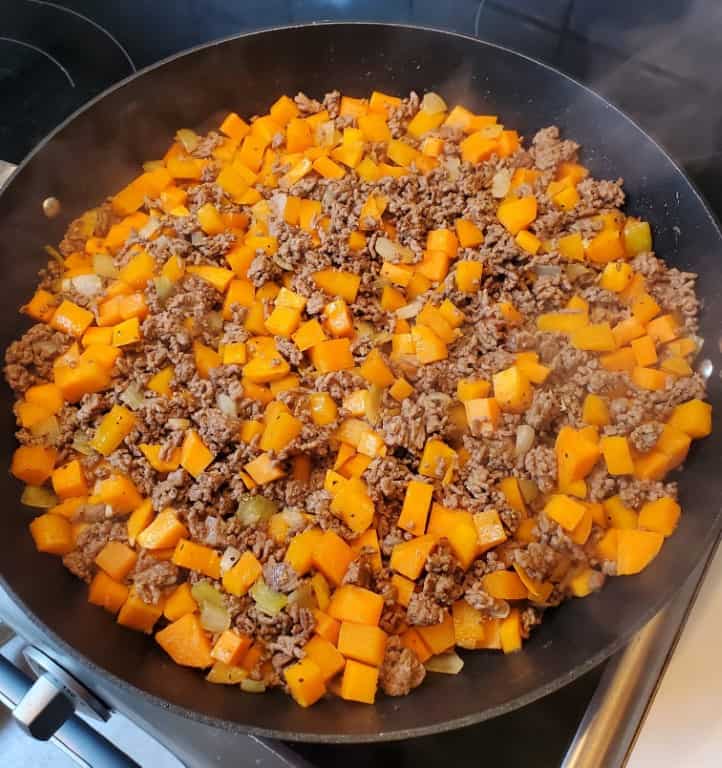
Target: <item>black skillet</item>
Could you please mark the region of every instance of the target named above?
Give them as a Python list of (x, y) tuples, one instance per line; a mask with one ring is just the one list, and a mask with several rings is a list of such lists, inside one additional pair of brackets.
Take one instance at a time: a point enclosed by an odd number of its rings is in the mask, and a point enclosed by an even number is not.
[[(231, 108), (247, 115), (263, 112), (280, 93), (318, 95), (335, 88), (359, 97), (375, 89), (397, 94), (433, 90), (478, 112), (502, 115), (503, 122), (529, 137), (540, 127), (555, 124), (584, 146), (583, 160), (598, 178), (624, 177), (630, 212), (651, 221), (657, 252), (674, 265), (700, 274), (698, 289), (704, 301), (701, 333), (705, 338), (703, 353), (715, 365), (709, 395), (715, 406), (715, 433), (693, 448), (680, 482), (684, 513), (679, 528), (650, 568), (638, 577), (612, 579), (601, 593), (551, 611), (521, 653), (506, 657), (489, 653), (468, 653), (462, 675), (429, 675), (424, 685), (402, 700), (380, 696), (375, 706), (361, 706), (330, 698), (305, 711), (279, 692), (263, 696), (241, 695), (236, 689), (205, 684), (202, 675), (175, 666), (151, 639), (117, 627), (106, 613), (86, 603), (86, 588), (63, 569), (58, 559), (36, 553), (26, 527), (31, 514), (18, 503), (19, 485), (3, 472), (1, 489), (6, 499), (0, 555), (1, 584), (32, 618), (36, 630), (29, 639), (51, 650), (58, 662), (95, 680), (100, 689), (120, 686), (186, 716), (228, 729), (293, 740), (338, 742), (401, 738), (455, 728), (499, 715), (547, 694), (595, 666), (617, 649), (675, 593), (718, 532), (721, 484), (719, 456), (722, 452), (718, 337), (722, 323), (720, 260), (722, 237), (711, 214), (685, 175), (653, 140), (616, 108), (565, 75), (514, 52), (457, 34), (395, 25), (335, 23), (284, 28), (243, 35), (195, 49), (132, 77), (101, 96), (64, 123), (24, 161), (0, 197), (0, 280), (4, 297), (0, 317), (0, 345), (2, 349), (28, 326), (16, 308), (31, 295), (37, 271), (46, 260), (42, 245), (58, 242), (69, 220), (135, 176), (142, 161), (162, 155), (179, 126), (202, 129), (214, 126)], [(0, 415), (0, 448), (8, 464), (14, 445), (10, 391), (5, 387)], [(62, 216), (50, 222), (43, 217), (40, 204), (50, 194), (62, 201)]]

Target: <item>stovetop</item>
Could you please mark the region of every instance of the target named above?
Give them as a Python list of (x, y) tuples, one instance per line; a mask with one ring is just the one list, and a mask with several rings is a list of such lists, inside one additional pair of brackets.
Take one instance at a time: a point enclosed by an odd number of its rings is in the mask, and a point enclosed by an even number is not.
[(490, 40), (540, 59), (589, 84), (629, 113), (684, 165), (717, 209), (722, 211), (722, 192), (715, 183), (722, 168), (722, 133), (717, 129), (722, 115), (717, 61), (719, 29), (722, 23), (722, 5), (716, 0), (639, 0), (624, 3), (605, 0), (328, 0), (130, 0), (102, 3), (95, 0), (4, 0), (0, 23), (0, 158), (17, 163), (61, 119), (106, 87), (137, 70), (185, 48), (223, 36), (264, 27), (331, 19), (391, 21), (440, 27)]
[[(696, 181), (718, 214), (722, 214), (722, 188), (716, 183), (722, 169), (722, 133), (718, 128), (722, 114), (717, 58), (722, 5), (714, 0), (642, 0), (615, 4), (604, 0), (370, 0), (130, 0), (118, 3), (89, 0), (4, 0), (0, 27), (0, 159), (16, 163), (62, 119), (105, 88), (145, 66), (185, 48), (234, 33), (272, 26), (331, 19), (389, 21), (433, 26), (478, 36), (538, 58), (589, 84), (627, 112), (670, 151)], [(465, 730), (402, 742), (363, 746), (295, 745), (295, 749), (318, 767), (342, 763), (350, 768), (378, 761), (420, 767), (448, 762), (463, 768), (491, 758), (499, 765), (555, 766), (560, 763), (602, 674), (601, 668), (523, 710)], [(187, 764), (202, 765), (202, 755), (220, 765), (227, 759), (245, 764), (233, 748), (233, 740), (201, 725), (162, 719), (158, 724), (185, 731), (177, 746), (193, 755)]]

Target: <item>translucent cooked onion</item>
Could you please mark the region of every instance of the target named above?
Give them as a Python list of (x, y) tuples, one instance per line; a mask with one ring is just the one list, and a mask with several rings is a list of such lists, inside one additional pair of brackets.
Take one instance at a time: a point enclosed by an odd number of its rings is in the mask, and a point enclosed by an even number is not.
[(230, 628), (230, 623), (231, 619), (229, 611), (223, 605), (222, 607), (208, 602), (204, 602), (200, 604), (200, 621), (201, 625), (205, 630), (216, 633), (222, 632)]
[(446, 110), (447, 108), (447, 104), (441, 96), (434, 92), (427, 92), (424, 96), (421, 102), (420, 109), (429, 114), (437, 114)]
[(494, 198), (501, 199), (506, 196), (510, 188), (512, 174), (509, 169), (503, 169), (496, 172), (492, 178), (491, 193)]
[(236, 548), (232, 546), (226, 548), (220, 560), (220, 570), (221, 574), (225, 574), (229, 570), (237, 563), (241, 556), (241, 552)]
[(288, 195), (283, 192), (275, 192), (269, 199), (269, 205), (276, 218), (280, 218), (283, 217), (287, 203)]
[(289, 507), (284, 509), (281, 513), (281, 515), (292, 531), (300, 528), (304, 525), (305, 519), (303, 514), (298, 509)]
[(216, 400), (219, 410), (226, 416), (235, 418), (238, 414), (237, 405), (235, 401), (226, 393), (218, 393)]
[(76, 433), (72, 443), (72, 448), (79, 453), (85, 455), (89, 455), (94, 451), (91, 447), (89, 437), (83, 433)]
[(153, 278), (154, 286), (158, 297), (161, 301), (165, 301), (171, 294), (173, 290), (173, 283), (165, 276)]
[(540, 492), (538, 486), (532, 481), (526, 478), (518, 478), (518, 482), (521, 494), (527, 504), (531, 504), (538, 496)]
[(365, 415), (367, 420), (373, 425), (377, 423), (380, 417), (381, 408), (384, 392), (383, 388), (375, 384), (371, 384), (368, 389), (364, 401)]
[(367, 338), (373, 335), (374, 331), (374, 326), (369, 322), (364, 320), (360, 320), (355, 323), (354, 329), (356, 334), (359, 338)]
[(427, 671), (455, 675), (463, 669), (464, 663), (460, 656), (454, 650), (431, 657), (425, 664)]
[(394, 312), (400, 319), (410, 319), (418, 315), (424, 305), (419, 301), (413, 301), (401, 307)]
[(565, 265), (564, 269), (569, 280), (573, 281), (584, 275), (589, 274), (592, 270), (582, 264), (576, 263), (572, 263)]
[(386, 261), (395, 261), (397, 257), (397, 252), (393, 242), (389, 238), (383, 237), (378, 237), (375, 242), (375, 249), (377, 254)]
[(241, 681), (240, 686), (242, 691), (256, 694), (261, 693), (265, 693), (266, 689), (266, 682), (254, 680), (250, 678), (246, 678)]
[(375, 249), (378, 255), (386, 261), (409, 263), (413, 263), (417, 260), (414, 253), (411, 249), (404, 246), (385, 237), (378, 237), (375, 242)]
[(541, 277), (544, 276), (555, 277), (560, 275), (562, 270), (561, 265), (551, 264), (538, 264), (533, 266), (533, 269), (536, 274)]
[(38, 486), (26, 485), (21, 496), (21, 503), (26, 506), (35, 508), (48, 509), (53, 507), (58, 503), (58, 499), (54, 493), (44, 486)]
[(167, 422), (167, 426), (172, 430), (183, 430), (189, 428), (191, 424), (190, 420), (183, 418), (170, 418)]
[(94, 272), (102, 277), (111, 278), (116, 278), (119, 272), (114, 263), (112, 256), (107, 253), (96, 253), (93, 257), (93, 266)]
[(526, 424), (522, 424), (517, 427), (516, 433), (515, 454), (517, 458), (527, 453), (533, 445), (535, 438), (535, 430), (530, 426)]
[(151, 160), (143, 162), (142, 167), (144, 171), (148, 172), (157, 170), (165, 167), (165, 162), (162, 160)]
[(236, 515), (242, 524), (246, 526), (255, 526), (263, 520), (267, 520), (274, 514), (278, 512), (277, 504), (273, 501), (261, 495), (244, 495), (239, 502)]
[(217, 589), (208, 581), (202, 580), (193, 585), (191, 589), (192, 596), (199, 604), (204, 603), (209, 603), (219, 607), (224, 607), (225, 604), (222, 593)]
[(458, 157), (450, 156), (443, 161), (443, 164), (446, 169), (449, 176), (451, 180), (455, 180), (459, 177), (461, 161)]
[(145, 397), (139, 386), (136, 382), (132, 382), (120, 396), (120, 400), (132, 410), (138, 410), (145, 404)]
[(75, 275), (71, 280), (71, 284), (75, 291), (86, 297), (92, 297), (102, 292), (103, 286), (100, 276), (96, 274)]
[(318, 125), (314, 133), (315, 143), (321, 146), (329, 147), (334, 145), (335, 141), (335, 122), (330, 120)]
[(175, 137), (183, 146), (186, 152), (190, 153), (194, 151), (200, 141), (200, 137), (193, 130), (187, 129), (179, 129), (176, 133)]
[(250, 595), (255, 602), (258, 610), (272, 617), (277, 615), (288, 603), (288, 596), (271, 589), (262, 578), (257, 580), (249, 592)]
[(207, 313), (205, 320), (207, 328), (213, 332), (216, 333), (220, 332), (223, 328), (224, 322), (221, 312), (212, 311)]
[(30, 430), (31, 434), (35, 437), (44, 437), (50, 442), (54, 442), (60, 433), (58, 421), (55, 415), (52, 415), (31, 427)]
[(301, 608), (305, 608), (311, 610), (318, 607), (314, 591), (309, 582), (307, 581), (301, 584), (298, 588), (290, 593), (288, 597), (288, 603), (291, 605), (297, 605)]

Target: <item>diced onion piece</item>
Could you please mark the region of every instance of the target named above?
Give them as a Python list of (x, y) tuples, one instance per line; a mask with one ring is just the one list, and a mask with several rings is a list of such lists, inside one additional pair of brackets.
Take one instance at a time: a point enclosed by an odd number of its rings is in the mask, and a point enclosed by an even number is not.
[(454, 156), (450, 156), (445, 159), (443, 163), (451, 180), (456, 180), (459, 176), (460, 172), (460, 168), (461, 162), (459, 158)]
[(232, 546), (226, 548), (220, 560), (220, 570), (221, 574), (225, 574), (229, 570), (237, 563), (241, 556), (241, 552), (236, 548)]
[(282, 218), (287, 204), (288, 196), (285, 192), (275, 192), (268, 200), (269, 205), (276, 218)]
[(373, 425), (377, 423), (379, 419), (384, 392), (383, 388), (375, 384), (371, 384), (368, 389), (365, 398), (365, 415), (367, 420)]
[(90, 455), (93, 450), (91, 446), (89, 437), (83, 433), (76, 433), (73, 440), (72, 445), (73, 450), (84, 455)]
[(354, 329), (357, 337), (362, 338), (366, 338), (371, 337), (374, 333), (374, 326), (366, 320), (360, 320), (355, 323)]
[(540, 493), (539, 489), (536, 483), (526, 478), (518, 478), (518, 482), (521, 494), (524, 500), (528, 504), (533, 503)]
[(238, 413), (236, 402), (226, 393), (221, 392), (217, 395), (216, 400), (219, 410), (225, 415), (229, 417), (237, 417)]
[(413, 263), (417, 260), (415, 254), (411, 249), (389, 239), (385, 237), (378, 237), (375, 242), (375, 249), (378, 255), (386, 261), (409, 263)]
[(266, 686), (265, 682), (261, 681), (254, 680), (250, 678), (246, 678), (241, 681), (240, 686), (242, 691), (249, 693), (255, 693), (253, 694), (264, 693), (266, 690)]
[(386, 261), (394, 261), (397, 257), (397, 252), (393, 242), (389, 238), (383, 237), (378, 237), (375, 242), (375, 249), (377, 254)]
[(314, 137), (316, 145), (327, 147), (335, 145), (336, 134), (334, 121), (329, 120), (318, 125), (314, 133)]
[(38, 486), (26, 485), (21, 496), (21, 503), (25, 506), (44, 509), (48, 509), (58, 504), (58, 500), (55, 494), (45, 486)]
[(460, 656), (454, 650), (431, 657), (425, 664), (427, 671), (455, 675), (463, 669), (464, 663)]
[(95, 274), (84, 274), (75, 276), (71, 280), (71, 285), (77, 292), (86, 297), (92, 297), (102, 292), (103, 288), (102, 281), (99, 275)]
[(395, 311), (396, 316), (402, 319), (410, 319), (418, 315), (424, 305), (419, 301), (414, 301), (401, 307)]
[(191, 593), (193, 597), (199, 604), (208, 603), (221, 608), (225, 606), (224, 599), (220, 591), (216, 588), (207, 580), (201, 580), (192, 586)]
[(298, 588), (290, 593), (288, 597), (288, 603), (291, 605), (297, 605), (301, 608), (305, 608), (311, 610), (317, 608), (318, 606), (313, 588), (308, 581), (307, 581), (300, 584)]
[(167, 422), (167, 426), (172, 430), (182, 430), (190, 428), (190, 420), (183, 418), (170, 418)]
[(144, 393), (140, 390), (139, 386), (136, 382), (132, 382), (120, 396), (120, 400), (132, 410), (137, 410), (143, 406), (145, 402), (145, 398)]
[(221, 313), (219, 312), (213, 311), (206, 314), (205, 321), (207, 328), (213, 332), (219, 332), (223, 329), (224, 321)]
[(93, 257), (93, 269), (96, 274), (108, 278), (116, 278), (119, 272), (114, 263), (112, 256), (107, 253), (96, 253)]
[(179, 129), (176, 133), (175, 137), (183, 146), (186, 152), (190, 153), (194, 151), (200, 141), (200, 137), (193, 130), (187, 129)]
[(501, 169), (495, 173), (492, 179), (491, 193), (494, 198), (503, 199), (507, 194), (509, 190), (511, 182), (511, 171), (508, 169)]
[(162, 160), (149, 160), (143, 162), (142, 167), (145, 172), (155, 171), (165, 167), (165, 162)]
[(291, 530), (299, 529), (304, 525), (305, 519), (304, 515), (296, 508), (289, 507), (284, 509), (281, 514), (281, 515)]
[(262, 578), (256, 581), (249, 591), (249, 593), (255, 602), (258, 610), (272, 617), (277, 615), (288, 604), (288, 596), (271, 589)]
[(544, 276), (555, 277), (560, 275), (562, 270), (561, 265), (551, 264), (538, 264), (533, 266), (533, 270), (541, 277)]
[(208, 631), (215, 633), (220, 633), (230, 628), (231, 617), (229, 612), (225, 606), (219, 606), (209, 602), (201, 602), (200, 619), (201, 626)]
[(436, 114), (443, 112), (447, 109), (447, 104), (441, 96), (434, 92), (427, 92), (423, 98), (420, 107), (421, 110), (429, 114)]
[(517, 427), (516, 436), (515, 450), (514, 454), (517, 458), (527, 453), (533, 445), (535, 437), (535, 430), (527, 424), (522, 424)]
[(55, 415), (52, 415), (29, 428), (31, 433), (35, 437), (43, 437), (47, 439), (46, 442), (54, 442), (60, 433), (58, 421)]
[(702, 349), (704, 344), (704, 338), (700, 336), (695, 335), (691, 337), (695, 343), (695, 355), (699, 353)]
[(582, 264), (576, 263), (571, 263), (566, 265), (565, 266), (565, 271), (567, 276), (569, 280), (573, 281), (584, 275), (589, 274), (592, 270)]
[(173, 284), (170, 279), (164, 276), (153, 278), (153, 281), (157, 296), (162, 301), (168, 298), (171, 294), (173, 290)]
[(242, 524), (246, 526), (255, 526), (263, 520), (267, 520), (278, 511), (277, 503), (261, 495), (244, 495), (239, 502), (236, 515)]

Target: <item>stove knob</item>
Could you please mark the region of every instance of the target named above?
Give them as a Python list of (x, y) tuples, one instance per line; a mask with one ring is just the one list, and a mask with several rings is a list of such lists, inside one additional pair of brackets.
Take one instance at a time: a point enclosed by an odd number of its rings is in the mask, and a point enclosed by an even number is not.
[(57, 684), (47, 673), (38, 678), (22, 699), (13, 710), (13, 716), (30, 735), (39, 740), (49, 740), (59, 728), (76, 710), (72, 699), (66, 692), (65, 688)]

